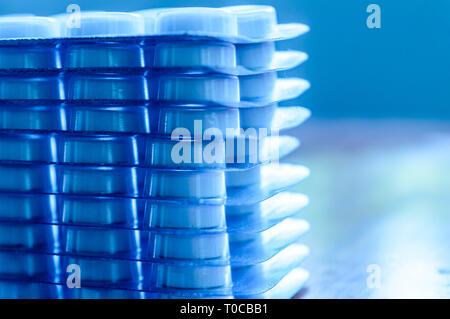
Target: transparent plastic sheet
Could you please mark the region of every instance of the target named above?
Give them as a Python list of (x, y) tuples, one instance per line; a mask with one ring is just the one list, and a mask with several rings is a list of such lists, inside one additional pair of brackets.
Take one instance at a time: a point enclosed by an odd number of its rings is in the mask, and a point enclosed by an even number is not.
[[(0, 173), (3, 177), (0, 181), (0, 193), (55, 194), (139, 198), (163, 198), (189, 203), (216, 203), (226, 201), (228, 205), (236, 205), (257, 203), (287, 189), (301, 181), (309, 175), (309, 171), (306, 167), (292, 164), (267, 164), (245, 169), (236, 169), (226, 173), (222, 170), (197, 170), (164, 169), (133, 167), (90, 166), (50, 164), (0, 164)], [(174, 189), (173, 185), (180, 185)]]
[[(238, 175), (246, 172), (237, 172), (231, 177), (232, 187), (228, 187), (229, 176), (226, 177), (227, 181), (227, 205), (232, 206), (247, 205), (257, 203), (288, 189), (305, 179), (309, 175), (309, 171), (305, 166), (284, 163), (274, 164), (265, 165), (259, 168), (251, 168), (246, 171), (248, 180), (244, 180)], [(249, 180), (258, 181), (257, 183), (248, 183)]]
[[(246, 267), (233, 267), (231, 272), (228, 266), (195, 266), (170, 264), (126, 261), (127, 260), (107, 260), (99, 258), (72, 257), (34, 253), (0, 252), (0, 259), (9, 261), (7, 265), (1, 262), (0, 271), (0, 282), (21, 282), (66, 285), (67, 275), (65, 271), (68, 265), (77, 264), (83, 270), (82, 280), (82, 289), (88, 288), (91, 293), (100, 288), (114, 289), (118, 293), (123, 290), (122, 294), (136, 295), (140, 292), (151, 293), (146, 297), (155, 298), (165, 298), (169, 297), (174, 298), (230, 298), (234, 297), (243, 298), (258, 295), (274, 296), (277, 291), (281, 297), (284, 290), (279, 285), (286, 285), (283, 279), (300, 265), (309, 252), (306, 247), (298, 244), (294, 244), (287, 247), (270, 259), (262, 263)], [(299, 277), (295, 279), (296, 287), (303, 283), (305, 278)]]
[[(31, 44), (2, 44), (0, 39), (0, 74), (8, 76), (15, 75), (55, 76), (62, 72), (75, 73), (106, 73), (137, 74), (149, 71), (155, 75), (167, 73), (179, 74), (188, 73), (201, 73), (245, 76), (286, 70), (294, 68), (306, 61), (308, 57), (306, 53), (293, 50), (285, 51), (273, 51), (267, 48), (267, 52), (262, 52), (264, 47), (259, 48), (261, 44), (256, 44), (236, 47), (232, 44), (214, 41), (194, 40), (164, 40), (148, 48), (138, 43), (126, 43), (110, 41), (106, 42), (99, 41), (95, 42), (79, 40), (67, 41), (62, 44), (45, 44), (38, 46)], [(259, 53), (256, 57), (267, 56), (259, 61), (248, 62), (247, 55), (255, 57), (255, 50)], [(152, 50), (151, 56), (144, 57), (145, 50)], [(229, 52), (223, 52), (225, 47)]]
[(252, 231), (263, 231), (281, 222), (285, 219), (293, 216), (309, 204), (309, 200), (307, 196), (298, 193), (282, 192), (263, 201), (254, 204), (235, 206), (226, 206), (226, 216), (227, 230), (229, 234)]
[(264, 262), (271, 258), (286, 247), (298, 241), (309, 229), (309, 225), (306, 221), (294, 218), (287, 218), (279, 223), (263, 231), (255, 231), (249, 230), (241, 232), (234, 232), (229, 234), (231, 264), (235, 267), (248, 266)]
[(298, 97), (311, 86), (307, 80), (295, 78), (287, 78), (277, 79), (268, 73), (260, 75), (252, 75), (239, 78), (227, 75), (160, 75), (147, 81), (144, 76), (136, 75), (108, 75), (76, 74), (55, 77), (11, 76), (0, 76), (0, 97), (2, 104), (26, 102), (37, 105), (54, 104), (58, 102), (67, 102), (73, 105), (94, 104), (98, 106), (107, 106), (111, 104), (145, 104), (152, 100), (164, 107), (180, 105), (190, 105), (223, 106), (233, 108), (264, 106)]
[(308, 27), (300, 23), (278, 24), (275, 9), (269, 6), (239, 6), (220, 8), (204, 8), (200, 7), (188, 8), (168, 8), (144, 10), (135, 13), (105, 12), (81, 12), (80, 17), (80, 28), (73, 28), (70, 23), (71, 16), (67, 14), (54, 15), (55, 19), (30, 16), (26, 17), (4, 17), (0, 38), (11, 41), (22, 41), (27, 40), (39, 43), (56, 39), (107, 39), (111, 37), (125, 41), (136, 41), (136, 38), (153, 40), (163, 37), (171, 37), (216, 39), (234, 43), (253, 43), (284, 40), (296, 37), (309, 31)]
[(20, 194), (6, 193), (0, 194), (0, 222), (30, 223), (56, 225), (88, 226), (119, 229), (152, 230), (189, 230), (201, 232), (210, 232), (226, 230), (230, 234), (248, 231), (261, 232), (277, 224), (286, 218), (291, 217), (308, 204), (308, 198), (301, 194), (284, 192), (254, 204), (236, 206), (226, 206), (222, 204), (191, 204), (187, 207), (183, 202), (172, 201), (165, 199), (139, 199), (119, 197), (81, 196), (29, 194)]
[(282, 101), (293, 99), (299, 96), (310, 87), (309, 82), (303, 79), (295, 78), (277, 78), (275, 72), (244, 76), (239, 78), (227, 75), (160, 75), (153, 78), (150, 99), (162, 104), (167, 103), (173, 104), (174, 103), (183, 104), (192, 103), (218, 105), (233, 107), (248, 107), (263, 106)]
[(278, 253), (282, 249), (295, 242), (309, 230), (309, 224), (302, 220), (289, 218), (265, 230), (254, 229), (239, 233), (235, 232), (228, 234), (226, 229), (202, 230), (153, 228), (149, 230), (138, 230), (113, 228), (105, 226), (54, 225), (18, 222), (1, 222), (0, 250), (6, 250), (64, 255), (71, 256), (99, 257), (109, 259), (139, 260), (159, 263), (169, 261), (191, 263), (198, 265), (213, 265), (231, 263), (232, 266), (245, 266), (266, 261)]
[(187, 168), (196, 169), (233, 169), (233, 167), (251, 167), (278, 160), (296, 149), (300, 143), (295, 137), (285, 136), (267, 136), (263, 140), (244, 136), (238, 136), (234, 138), (230, 142), (215, 138), (214, 144), (195, 139), (169, 138), (168, 136), (95, 134), (49, 133), (0, 132), (0, 163), (10, 164), (14, 163), (21, 164), (58, 164), (81, 165), (118, 166), (132, 166), (179, 169)]
[[(193, 298), (189, 296), (159, 293), (151, 293), (143, 291), (126, 290), (122, 289), (94, 288), (89, 287), (75, 288), (69, 288), (65, 285), (34, 282), (10, 281), (2, 279), (0, 282), (0, 298), (5, 299), (150, 299), (159, 299), (178, 298), (182, 297), (187, 298)], [(283, 278), (271, 289), (263, 293), (254, 295), (238, 295), (237, 298), (261, 299), (288, 299), (293, 297), (303, 286), (309, 276), (308, 272), (299, 267), (294, 269)], [(225, 296), (221, 295), (217, 296), (211, 295), (202, 298), (224, 298), (231, 299), (235, 296)]]
[(213, 232), (200, 232), (196, 231), (163, 229), (151, 230), (136, 230), (88, 226), (89, 227), (26, 223), (2, 222), (0, 226), (2, 233), (0, 237), (0, 250), (8, 250), (15, 251), (64, 255), (66, 256), (95, 257), (111, 259), (159, 262), (182, 262), (199, 266), (206, 265), (225, 265), (229, 263), (228, 235), (224, 229)]
[[(226, 110), (219, 108), (208, 108), (204, 106), (186, 107), (179, 106), (165, 107), (154, 107), (145, 104), (141, 105), (117, 105), (111, 104), (101, 105), (79, 104), (70, 104), (44, 101), (35, 103), (25, 102), (0, 102), (0, 131), (6, 131), (59, 132), (69, 132), (107, 134), (136, 134), (173, 135), (166, 127), (176, 128), (179, 124), (188, 129), (192, 129), (196, 120), (202, 120), (201, 131), (202, 136), (209, 127), (226, 128), (222, 135), (226, 136), (227, 123), (233, 128), (242, 128), (245, 132), (249, 127), (258, 130), (262, 128), (266, 129), (269, 136), (273, 130), (282, 131), (302, 124), (310, 115), (310, 111), (301, 107), (280, 107), (273, 103), (269, 105)], [(198, 133), (189, 131), (189, 135), (193, 136)], [(188, 119), (180, 117), (186, 114), (190, 117)], [(208, 112), (202, 113), (207, 108)]]
[[(295, 67), (306, 59), (306, 54), (298, 52), (283, 52), (275, 53), (273, 42), (298, 36), (309, 30), (307, 26), (299, 24), (278, 25), (274, 8), (267, 6), (237, 6), (220, 9), (216, 8), (180, 8), (144, 10), (136, 13), (104, 12), (82, 12), (77, 16), (80, 20), (79, 26), (73, 29), (73, 16), (66, 14), (54, 15), (55, 19), (31, 16), (1, 17), (0, 56), (4, 56), (6, 62), (0, 65), (0, 69), (4, 71), (22, 72), (51, 71), (60, 69), (69, 70), (120, 70), (124, 72), (146, 68), (178, 68), (182, 72), (184, 65), (189, 64), (190, 70), (196, 69), (208, 72), (229, 73), (238, 75), (259, 73)], [(247, 56), (259, 56), (248, 63)], [(235, 47), (234, 43), (246, 43)]]

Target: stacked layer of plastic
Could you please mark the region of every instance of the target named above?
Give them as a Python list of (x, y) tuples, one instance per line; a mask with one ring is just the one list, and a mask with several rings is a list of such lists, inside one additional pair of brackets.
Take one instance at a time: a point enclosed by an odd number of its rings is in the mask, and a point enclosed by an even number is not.
[(223, 8), (186, 8), (149, 10), (134, 13), (86, 12), (49, 18), (26, 16), (0, 18), (0, 202), (0, 296), (8, 298), (290, 298), (302, 287), (309, 274), (300, 267), (309, 250), (297, 241), (309, 228), (308, 222), (292, 217), (307, 204), (307, 196), (286, 191), (308, 175), (308, 169), (298, 165), (277, 163), (278, 158), (286, 155), (298, 147), (298, 139), (274, 133), (299, 125), (309, 117), (309, 111), (301, 107), (279, 107), (278, 102), (298, 97), (310, 86), (306, 80), (294, 78), (277, 78), (277, 71), (293, 68), (305, 61), (308, 55), (295, 51), (275, 51), (275, 41), (296, 37), (309, 30), (302, 24), (277, 24), (274, 8), (265, 6), (240, 6)]

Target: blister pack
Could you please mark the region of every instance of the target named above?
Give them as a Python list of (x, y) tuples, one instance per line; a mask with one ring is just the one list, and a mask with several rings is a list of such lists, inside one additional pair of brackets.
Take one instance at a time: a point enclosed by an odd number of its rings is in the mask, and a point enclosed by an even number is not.
[[(309, 223), (294, 216), (308, 204), (307, 196), (287, 191), (310, 174), (305, 166), (278, 162), (300, 146), (299, 139), (278, 133), (302, 124), (310, 115), (310, 111), (300, 106), (282, 106), (282, 102), (300, 97), (310, 86), (307, 80), (296, 78), (278, 78), (278, 72), (299, 66), (309, 58), (306, 53), (294, 50), (278, 51), (275, 42), (293, 38), (308, 32), (309, 27), (298, 23), (278, 24), (275, 9), (269, 6), (250, 5), (219, 8), (180, 8), (154, 9), (135, 12), (80, 12), (49, 17), (23, 16), (0, 17), (0, 187), (0, 297), (11, 298), (291, 298), (306, 283), (308, 272), (299, 267), (310, 251), (298, 242), (309, 229)], [(81, 282), (82, 289), (71, 288)]]

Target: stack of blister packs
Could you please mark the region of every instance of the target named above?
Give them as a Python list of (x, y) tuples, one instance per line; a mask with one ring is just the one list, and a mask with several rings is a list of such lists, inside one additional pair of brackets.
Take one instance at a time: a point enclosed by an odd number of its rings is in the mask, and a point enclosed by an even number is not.
[(279, 163), (279, 159), (297, 148), (300, 142), (293, 137), (278, 135), (279, 131), (298, 126), (309, 117), (309, 111), (301, 107), (280, 107), (278, 102), (298, 97), (310, 86), (307, 81), (295, 78), (277, 79), (277, 71), (294, 68), (306, 60), (306, 54), (298, 51), (275, 51), (275, 41), (296, 37), (309, 30), (302, 24), (278, 25), (274, 8), (266, 6), (239, 6), (222, 8), (184, 8), (147, 10), (134, 13), (78, 12), (48, 18), (25, 16), (0, 18), (0, 298), (290, 298), (302, 287), (309, 274), (299, 267), (309, 250), (297, 241), (310, 228), (307, 222), (293, 217), (308, 201), (306, 196), (285, 191), (309, 175), (306, 167)]

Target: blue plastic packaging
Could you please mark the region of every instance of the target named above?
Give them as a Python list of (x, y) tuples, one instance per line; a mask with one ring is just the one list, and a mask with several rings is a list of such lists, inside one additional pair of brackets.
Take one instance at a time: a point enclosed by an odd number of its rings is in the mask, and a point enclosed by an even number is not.
[(168, 35), (191, 34), (211, 36), (219, 36), (234, 37), (238, 35), (237, 30), (236, 18), (232, 13), (227, 10), (211, 8), (194, 7), (190, 8), (178, 8), (161, 10), (156, 17), (156, 28), (155, 33), (161, 35)]
[(157, 78), (156, 100), (163, 102), (190, 103), (206, 103), (235, 106), (239, 103), (239, 87), (238, 78), (234, 76), (216, 75), (211, 76), (199, 75), (164, 75)]
[(0, 279), (16, 280), (53, 283), (58, 282), (59, 280), (61, 268), (59, 267), (60, 257), (55, 255), (34, 253), (15, 251), (0, 251)]
[(236, 50), (237, 62), (238, 64), (250, 69), (258, 69), (267, 68), (272, 62), (274, 58), (276, 50), (274, 42), (261, 42), (263, 43), (249, 44), (240, 44), (236, 45)]
[[(180, 105), (170, 104), (152, 105), (150, 109), (151, 116), (157, 121), (153, 133), (165, 135), (171, 135), (177, 132), (187, 135), (193, 138), (198, 138), (202, 139), (208, 131), (212, 134), (221, 133), (223, 138), (228, 135), (236, 135), (236, 129), (240, 129), (239, 118), (239, 111), (237, 108), (221, 107), (212, 107), (205, 105), (198, 105), (191, 103), (192, 104)], [(182, 128), (182, 130), (174, 131), (178, 128)]]
[(51, 133), (49, 134), (36, 134), (9, 132), (0, 132), (0, 162), (8, 161), (25, 162), (40, 162), (55, 163), (58, 161), (57, 148), (57, 142), (56, 135)]
[[(152, 286), (159, 288), (161, 293), (164, 288), (181, 289), (186, 291), (178, 291), (178, 295), (175, 291), (171, 291), (173, 296), (192, 296), (199, 295), (202, 297), (208, 296), (208, 292), (199, 289), (218, 289), (225, 288), (226, 290), (225, 294), (231, 294), (230, 286), (232, 285), (231, 270), (229, 266), (217, 265), (219, 266), (194, 266), (170, 264), (155, 264), (152, 270)], [(201, 291), (189, 291), (188, 289), (200, 290)]]
[(227, 233), (222, 232), (222, 233), (187, 234), (170, 234), (159, 232), (152, 232), (149, 243), (153, 243), (154, 247), (149, 247), (149, 253), (153, 258), (187, 260), (227, 260), (229, 253), (228, 238)]
[(246, 40), (249, 42), (263, 42), (279, 40), (296, 37), (310, 30), (307, 26), (300, 24), (277, 24), (277, 19), (275, 10), (273, 7), (264, 5), (241, 5), (239, 6), (232, 6), (224, 7), (224, 9), (231, 11), (236, 18), (238, 33), (241, 38)]
[(56, 20), (50, 18), (33, 16), (29, 16), (9, 16), (1, 17), (0, 22), (0, 39), (22, 39), (45, 38), (58, 38), (60, 35)]
[(144, 196), (170, 198), (175, 198), (189, 200), (212, 200), (225, 198), (226, 194), (224, 170), (204, 170), (200, 171), (188, 170), (161, 170), (159, 171), (147, 171), (146, 186), (145, 184)]
[(13, 192), (36, 193), (42, 193), (53, 194), (57, 192), (57, 174), (55, 165), (39, 164), (30, 164), (0, 164), (0, 176), (3, 176), (0, 180), (0, 192)]
[(100, 226), (117, 227), (133, 229), (143, 227), (143, 223), (145, 205), (145, 201), (141, 199), (121, 197), (82, 196), (62, 196), (60, 195), (56, 198), (58, 202), (57, 210), (57, 216), (51, 222), (69, 225), (85, 225)]
[(104, 195), (118, 195), (135, 197), (141, 194), (138, 178), (140, 177), (136, 167), (122, 167), (100, 166), (84, 166), (62, 165), (58, 167), (59, 171), (60, 183), (59, 189), (64, 194)]
[(179, 41), (175, 42), (168, 42), (155, 45), (154, 54), (154, 61), (149, 61), (148, 65), (152, 65), (156, 68), (166, 69), (173, 69), (175, 68), (183, 70), (201, 69), (210, 70), (233, 70), (236, 66), (236, 54), (235, 45), (228, 43), (215, 42), (207, 41)]
[(239, 77), (239, 86), (240, 96), (242, 100), (263, 99), (268, 99), (272, 96), (274, 92), (277, 79), (277, 75), (276, 72), (269, 72), (255, 75), (251, 75), (243, 76)]
[(98, 256), (133, 259), (141, 259), (141, 237), (139, 231), (135, 230), (85, 227), (67, 226), (62, 227), (61, 242), (61, 252), (72, 255), (85, 256)]
[(144, 30), (144, 19), (139, 15), (126, 12), (85, 11), (87, 12), (79, 12), (77, 17), (79, 21), (73, 21), (73, 16), (69, 14), (64, 14), (56, 15), (55, 17), (58, 21), (61, 32), (61, 36), (65, 38), (104, 38), (115, 37), (134, 36), (142, 34)]
[[(18, 70), (36, 72), (36, 71), (55, 70), (61, 68), (61, 62), (59, 56), (58, 43), (42, 43), (41, 45), (31, 44), (14, 45), (0, 44), (0, 70), (11, 72)], [(49, 18), (30, 16), (10, 16), (8, 17), (0, 17), (0, 39), (46, 38), (54, 38), (60, 36), (56, 20)]]
[(243, 91), (243, 95), (239, 104), (239, 107), (246, 107), (263, 106), (278, 102), (296, 98), (310, 88), (310, 83), (304, 79), (294, 78), (282, 78), (276, 79), (276, 74), (270, 72), (254, 75), (249, 75), (244, 77), (244, 82), (240, 86)]
[(63, 100), (65, 98), (62, 78), (59, 76), (37, 77), (28, 75), (14, 75), (6, 76), (0, 76), (0, 100), (40, 100), (39, 104), (46, 100), (53, 101)]
[[(250, 266), (238, 267), (234, 267), (232, 272), (233, 278), (233, 292), (236, 298), (261, 298), (281, 283), (282, 279), (290, 273), (295, 268), (299, 267), (304, 260), (309, 254), (309, 249), (303, 245), (299, 244), (294, 244), (287, 247), (268, 260)], [(292, 278), (296, 284), (298, 291), (304, 283), (305, 279), (304, 276), (297, 278)], [(284, 298), (292, 297), (291, 295)]]
[(278, 252), (299, 240), (309, 229), (309, 224), (303, 220), (292, 218), (287, 218), (281, 222), (263, 231), (256, 231), (252, 230), (229, 233), (230, 243), (230, 248), (231, 262), (234, 267), (247, 266), (263, 262), (275, 256)]
[(148, 201), (146, 204), (146, 220), (150, 228), (188, 229), (225, 229), (226, 224), (225, 215), (225, 206), (218, 204), (207, 204), (201, 205), (197, 204), (185, 205), (181, 203), (160, 203)]
[(79, 164), (119, 165), (127, 165), (131, 166), (139, 164), (137, 136), (119, 135), (114, 136), (110, 135), (71, 135), (65, 134), (61, 135), (59, 149), (60, 153), (59, 160), (64, 163)]
[(106, 101), (144, 101), (148, 100), (147, 82), (143, 76), (135, 75), (128, 75), (126, 76), (110, 74), (68, 74), (65, 79), (65, 82), (68, 100), (77, 101), (95, 100)]
[[(235, 187), (227, 187), (227, 206), (232, 206), (256, 203), (264, 200), (281, 192), (298, 183), (304, 179), (309, 175), (309, 171), (306, 167), (298, 165), (283, 163), (271, 164), (265, 165), (259, 169), (251, 168), (249, 170), (255, 170), (254, 176), (249, 176), (254, 180), (258, 180), (261, 175), (260, 182), (252, 184), (239, 179), (239, 170), (237, 170), (231, 178), (235, 179), (232, 182)], [(227, 186), (229, 185), (227, 181)]]
[[(57, 18), (60, 22), (62, 37), (75, 38), (73, 41), (67, 41), (63, 42), (62, 51), (63, 64), (65, 68), (79, 70), (84, 69), (98, 70), (101, 69), (140, 68), (144, 67), (143, 52), (139, 42), (126, 44), (122, 42), (106, 41), (101, 40), (102, 37), (133, 36), (142, 34), (144, 30), (143, 18), (138, 15), (130, 13), (112, 12), (80, 12), (79, 17), (79, 25), (73, 25), (76, 21), (72, 21), (70, 15), (61, 15)], [(94, 38), (92, 37), (101, 38), (97, 41), (83, 41), (83, 38)]]
[(59, 285), (45, 283), (16, 281), (0, 280), (0, 298), (5, 299), (60, 299), (66, 296), (63, 292), (63, 287)]
[(309, 201), (307, 196), (297, 193), (283, 192), (258, 203), (233, 206), (232, 205), (226, 206), (226, 212), (227, 230), (229, 234), (252, 231), (263, 231), (281, 222), (285, 219), (291, 217), (302, 209), (307, 206)]
[(0, 193), (0, 221), (31, 221), (49, 223), (58, 221), (57, 195), (55, 195), (12, 193)]
[(39, 102), (39, 103), (30, 104), (24, 103), (0, 103), (0, 130), (20, 130), (43, 131), (62, 131), (67, 130), (66, 115), (66, 110), (64, 106), (60, 104)]
[(67, 112), (69, 117), (67, 125), (69, 131), (78, 132), (95, 132), (100, 133), (104, 132), (131, 133), (150, 133), (150, 120), (148, 108), (144, 105), (126, 105), (126, 106), (106, 104), (101, 106), (75, 103), (70, 105)]
[(58, 248), (58, 226), (26, 223), (8, 223), (2, 222), (0, 225), (0, 249), (14, 249), (15, 251), (24, 250), (30, 250), (36, 252), (45, 252), (49, 253), (56, 252)]
[[(178, 168), (205, 169), (225, 169), (226, 165), (226, 158), (225, 141), (215, 136), (213, 150), (209, 143), (201, 140), (192, 139), (172, 138), (154, 138), (150, 137), (146, 139), (146, 149), (144, 165), (150, 167)], [(211, 158), (208, 157), (211, 152)], [(207, 156), (203, 155), (207, 152)]]
[[(43, 18), (0, 18), (0, 81), (0, 218), (0, 297), (10, 288), (12, 296), (70, 298), (291, 298), (304, 284), (309, 274), (300, 267), (309, 250), (296, 242), (309, 228), (309, 223), (291, 217), (308, 204), (307, 196), (284, 192), (310, 174), (304, 166), (276, 163), (299, 145), (299, 140), (288, 136), (278, 136), (278, 132), (301, 124), (311, 113), (302, 107), (278, 107), (278, 102), (295, 98), (309, 88), (309, 81), (293, 78), (277, 79), (277, 71), (293, 68), (306, 60), (307, 54), (296, 51), (276, 51), (274, 41), (295, 37), (309, 30), (302, 24), (278, 25), (274, 7), (250, 5), (221, 8), (177, 8), (143, 11), (136, 14), (107, 12), (80, 12), (80, 27), (73, 25), (72, 15), (64, 14), (56, 17), (60, 26), (55, 28), (55, 20)], [(66, 288), (67, 265), (80, 265), (83, 289)], [(266, 136), (246, 136), (250, 129), (271, 131)], [(214, 139), (214, 163), (205, 159)], [(236, 144), (247, 142), (242, 150)], [(235, 145), (227, 145), (226, 136)], [(252, 141), (259, 144), (251, 149)]]

